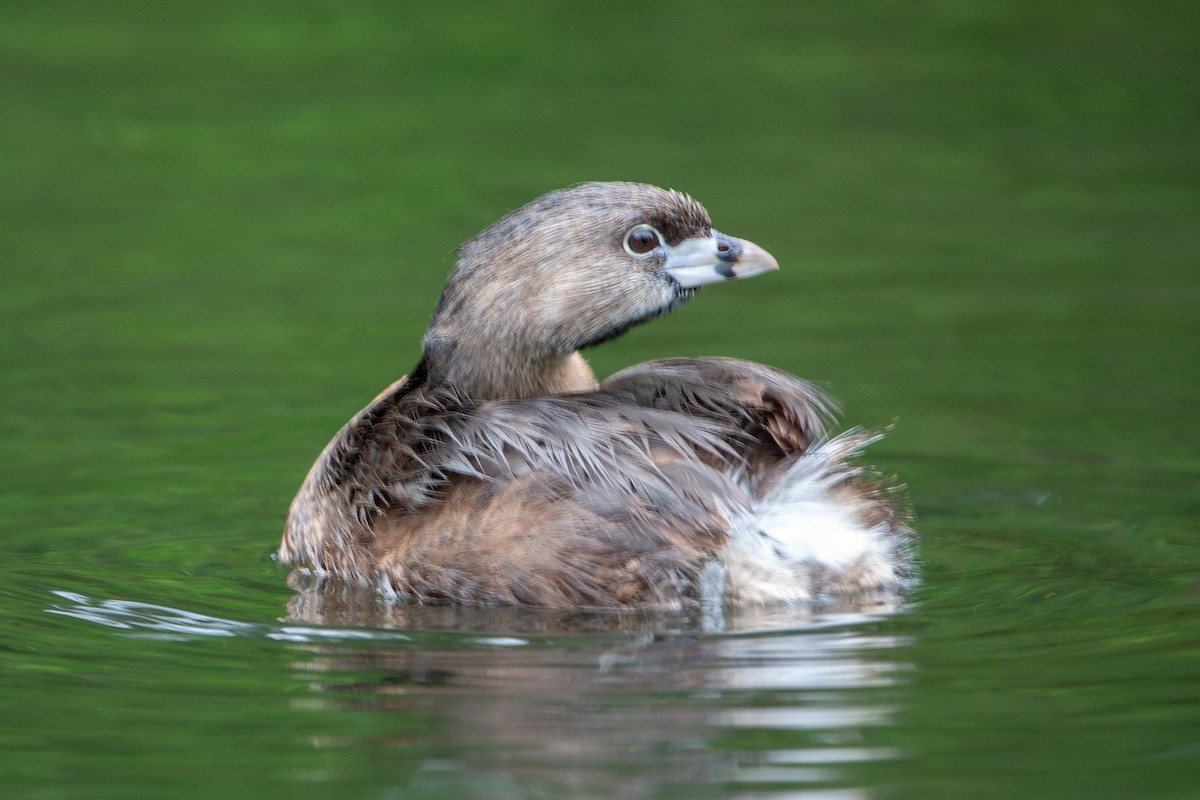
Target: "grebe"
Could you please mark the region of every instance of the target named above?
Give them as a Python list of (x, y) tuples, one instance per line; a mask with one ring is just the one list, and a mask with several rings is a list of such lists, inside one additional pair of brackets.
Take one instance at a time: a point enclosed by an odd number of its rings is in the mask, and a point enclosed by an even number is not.
[(599, 382), (579, 352), (680, 306), (706, 284), (778, 270), (776, 260), (758, 245), (717, 232), (703, 206), (682, 193), (636, 183), (590, 183), (549, 193), (508, 215), (462, 246), (425, 336), (419, 364), (351, 419), (320, 454), (290, 508), (279, 560), (343, 582), (417, 600), (554, 607), (677, 606), (708, 592), (733, 603), (802, 602), (829, 595), (895, 591), (909, 579), (911, 532), (888, 487), (877, 483), (849, 460), (877, 436), (860, 431), (827, 436), (831, 402), (811, 384), (768, 366), (727, 358), (679, 358), (642, 363)]

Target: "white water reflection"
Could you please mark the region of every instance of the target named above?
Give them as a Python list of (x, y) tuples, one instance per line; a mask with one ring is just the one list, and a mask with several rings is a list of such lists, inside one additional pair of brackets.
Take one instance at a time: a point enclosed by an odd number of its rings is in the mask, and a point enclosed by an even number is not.
[[(297, 653), (284, 679), (306, 687), (290, 704), (314, 756), (311, 768), (298, 767), (293, 778), (326, 788), (351, 783), (363, 768), (376, 773), (395, 768), (396, 796), (485, 798), (599, 797), (872, 798), (869, 765), (902, 757), (886, 736), (904, 666), (894, 658), (900, 639), (876, 631), (888, 610), (821, 612), (809, 608), (725, 621), (730, 628), (746, 627), (754, 633), (709, 633), (692, 620), (641, 615), (549, 615), (505, 609), (378, 607), (371, 613), (410, 626), (405, 630), (349, 627), (367, 620), (345, 604), (293, 604), (290, 617), (276, 625), (251, 624), (138, 601), (96, 599), (72, 592), (54, 592), (57, 600), (46, 612), (109, 627), (120, 635), (172, 641), (235, 636), (274, 640)], [(342, 717), (373, 720), (359, 728), (330, 722)]]
[[(905, 670), (893, 657), (900, 640), (870, 629), (884, 612), (823, 614), (806, 609), (773, 618), (792, 625), (763, 631), (760, 616), (747, 625), (756, 633), (710, 634), (675, 618), (657, 620), (635, 616), (610, 617), (608, 635), (595, 635), (602, 628), (592, 617), (537, 617), (496, 609), (475, 611), (500, 630), (538, 631), (527, 647), (483, 648), (455, 635), (438, 647), (349, 649), (314, 648), (295, 666), (311, 674), (311, 689), (325, 700), (318, 710), (371, 710), (432, 719), (432, 731), (420, 738), (421, 749), (432, 749), (402, 793), (417, 797), (624, 797), (871, 798), (870, 784), (857, 778), (870, 763), (901, 757), (880, 733), (892, 723), (895, 690)], [(470, 629), (474, 610), (404, 607), (377, 612), (414, 628)], [(384, 745), (401, 750), (417, 750), (417, 739), (313, 740), (318, 749)], [(325, 604), (319, 619), (344, 622), (354, 617), (344, 606)], [(302, 600), (290, 610), (314, 613)], [(569, 634), (570, 623), (591, 634)]]
[(44, 610), (48, 613), (77, 619), (124, 631), (123, 635), (133, 638), (182, 641), (214, 637), (263, 637), (280, 641), (300, 643), (330, 641), (338, 642), (358, 640), (383, 641), (408, 641), (409, 637), (394, 631), (379, 631), (317, 626), (279, 625), (275, 626), (247, 623), (145, 602), (114, 599), (95, 599), (77, 592), (55, 590), (50, 593), (61, 600)]

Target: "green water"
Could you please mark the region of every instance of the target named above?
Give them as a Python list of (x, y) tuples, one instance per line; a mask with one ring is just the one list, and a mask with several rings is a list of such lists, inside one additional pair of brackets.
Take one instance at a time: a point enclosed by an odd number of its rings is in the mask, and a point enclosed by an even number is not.
[[(1031, 2), (546, 4), (7, 2), (0, 13), (0, 796), (30, 798), (287, 797), (1200, 798), (1200, 427), (1200, 7), (1193, 3)], [(843, 399), (847, 424), (897, 425), (869, 459), (908, 484), (921, 536), (922, 587), (894, 614), (830, 610), (725, 620), (551, 617), (531, 612), (345, 608), (310, 614), (271, 559), (289, 499), (321, 446), (352, 412), (410, 366), (454, 247), (507, 210), (549, 189), (591, 179), (636, 179), (688, 190), (708, 206), (721, 230), (767, 246), (784, 266), (780, 273), (706, 291), (688, 307), (589, 354), (600, 374), (651, 356), (721, 354), (766, 361), (823, 383)]]

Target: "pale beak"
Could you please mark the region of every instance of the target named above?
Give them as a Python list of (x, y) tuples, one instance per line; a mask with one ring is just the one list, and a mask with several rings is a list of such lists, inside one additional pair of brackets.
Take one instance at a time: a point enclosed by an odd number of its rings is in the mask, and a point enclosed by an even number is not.
[(725, 280), (751, 277), (779, 269), (778, 263), (772, 255), (752, 242), (724, 235), (714, 230), (711, 236), (686, 239), (675, 246), (665, 245), (666, 256), (665, 271), (681, 288), (692, 288)]

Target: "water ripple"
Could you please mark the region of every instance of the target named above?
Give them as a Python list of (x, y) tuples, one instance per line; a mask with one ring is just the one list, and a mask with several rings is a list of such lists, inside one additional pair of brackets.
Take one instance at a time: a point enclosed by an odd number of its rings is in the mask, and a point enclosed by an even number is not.
[(260, 637), (280, 641), (300, 643), (365, 640), (410, 641), (410, 637), (399, 633), (338, 628), (286, 625), (276, 626), (242, 622), (146, 602), (112, 599), (94, 599), (77, 592), (54, 590), (50, 593), (63, 600), (46, 608), (46, 612), (126, 631), (128, 637), (169, 641), (185, 641), (209, 637)]

